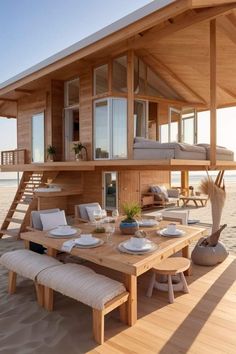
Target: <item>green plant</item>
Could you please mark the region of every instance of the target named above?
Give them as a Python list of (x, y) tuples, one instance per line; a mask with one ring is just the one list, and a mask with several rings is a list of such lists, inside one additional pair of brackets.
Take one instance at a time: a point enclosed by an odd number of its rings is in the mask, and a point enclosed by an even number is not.
[(122, 205), (124, 213), (126, 216), (126, 218), (122, 221), (127, 222), (131, 222), (135, 221), (135, 217), (139, 216), (141, 212), (141, 208), (138, 203), (126, 203)]
[(49, 145), (46, 150), (47, 152), (47, 157), (51, 156), (55, 156), (56, 152), (56, 147), (52, 145)]
[(79, 154), (83, 149), (86, 151), (87, 151), (86, 147), (80, 142), (76, 143), (74, 143), (74, 145), (72, 149), (75, 153), (75, 154)]

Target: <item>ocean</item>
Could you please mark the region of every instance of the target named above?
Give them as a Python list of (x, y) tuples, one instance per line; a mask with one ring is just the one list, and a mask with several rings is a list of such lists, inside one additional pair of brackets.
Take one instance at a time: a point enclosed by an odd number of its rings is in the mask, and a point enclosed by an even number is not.
[[(206, 177), (207, 177), (207, 173), (198, 173), (190, 172), (189, 175), (189, 185), (195, 185), (193, 186), (199, 185), (201, 180)], [(15, 179), (0, 179), (0, 187), (17, 187), (17, 180)], [(226, 172), (224, 177), (225, 181), (225, 183), (229, 185), (233, 183), (236, 183), (236, 174), (235, 174), (231, 172)], [(171, 177), (171, 185), (174, 186), (180, 186), (180, 180), (181, 182), (180, 176), (180, 172), (172, 172)], [(213, 176), (213, 179), (217, 174), (217, 172), (214, 172), (209, 174)]]

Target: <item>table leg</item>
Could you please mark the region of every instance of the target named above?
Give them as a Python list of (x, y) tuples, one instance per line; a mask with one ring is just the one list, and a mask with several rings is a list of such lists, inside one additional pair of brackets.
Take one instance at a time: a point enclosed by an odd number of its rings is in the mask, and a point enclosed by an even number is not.
[(125, 284), (126, 288), (129, 293), (129, 297), (127, 303), (127, 323), (129, 326), (133, 326), (137, 320), (137, 277), (133, 275), (127, 274), (125, 274)]
[(198, 208), (198, 205), (196, 200), (193, 200), (196, 207)]
[(58, 251), (50, 247), (48, 247), (47, 250), (47, 255), (52, 257), (56, 258), (57, 252)]
[[(190, 256), (189, 246), (187, 246), (183, 248), (182, 251), (182, 255), (184, 258), (188, 258), (189, 260)], [(190, 268), (185, 271), (184, 273), (187, 277), (188, 276), (192, 275), (192, 265), (190, 265)]]

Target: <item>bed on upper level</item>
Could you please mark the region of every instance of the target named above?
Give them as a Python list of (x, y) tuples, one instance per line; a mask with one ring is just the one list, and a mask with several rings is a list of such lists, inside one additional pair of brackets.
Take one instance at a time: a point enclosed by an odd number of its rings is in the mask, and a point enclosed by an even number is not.
[[(192, 145), (184, 143), (179, 143), (175, 142), (169, 143), (161, 143), (157, 141), (147, 139), (139, 137), (134, 138), (134, 144), (133, 148), (134, 154), (134, 159), (141, 160), (149, 159), (150, 160), (176, 159), (195, 160), (210, 160), (210, 144), (202, 144)], [(222, 161), (234, 161), (234, 155), (233, 151), (229, 150), (225, 147), (217, 146), (216, 151), (216, 159)]]

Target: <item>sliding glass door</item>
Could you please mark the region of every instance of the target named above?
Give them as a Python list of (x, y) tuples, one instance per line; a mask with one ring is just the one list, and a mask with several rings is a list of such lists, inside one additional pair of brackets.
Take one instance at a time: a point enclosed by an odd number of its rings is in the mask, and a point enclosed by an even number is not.
[(36, 114), (32, 116), (31, 125), (32, 147), (32, 162), (38, 163), (46, 161), (45, 160), (45, 150), (44, 129), (44, 112), (38, 114)]

